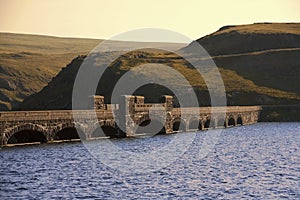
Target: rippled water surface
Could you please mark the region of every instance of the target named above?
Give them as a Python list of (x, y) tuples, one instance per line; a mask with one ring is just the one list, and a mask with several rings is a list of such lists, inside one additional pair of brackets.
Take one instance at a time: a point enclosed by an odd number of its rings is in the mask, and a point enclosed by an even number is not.
[[(156, 171), (144, 174), (126, 174), (105, 165), (93, 158), (82, 143), (73, 143), (38, 145), (5, 148), (0, 150), (0, 199), (16, 198), (31, 199), (146, 199), (240, 199), (300, 199), (300, 123), (261, 123), (257, 124), (224, 129), (214, 149), (204, 159), (199, 159), (199, 149), (202, 143), (202, 139), (209, 131), (198, 132), (194, 141), (187, 152), (171, 164)], [(128, 151), (149, 151), (153, 148), (159, 148), (169, 142), (172, 136), (156, 136), (152, 138), (114, 140), (115, 143)], [(191, 137), (189, 133), (180, 133), (178, 137)]]

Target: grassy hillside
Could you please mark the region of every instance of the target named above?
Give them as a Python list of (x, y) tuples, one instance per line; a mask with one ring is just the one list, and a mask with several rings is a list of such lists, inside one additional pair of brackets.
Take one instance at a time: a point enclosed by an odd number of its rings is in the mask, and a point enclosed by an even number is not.
[(200, 44), (209, 52), (211, 56), (234, 54), (248, 53), (267, 50), (276, 49), (299, 48), (300, 44), (300, 23), (259, 23), (255, 24), (234, 26), (224, 26), (214, 33), (201, 38), (192, 43), (188, 46), (182, 49), (185, 52), (192, 52), (194, 47), (195, 47), (194, 43), (196, 42)]
[(226, 26), (221, 28), (216, 32), (197, 40), (181, 50), (183, 52), (187, 54), (192, 54), (197, 42), (204, 47), (212, 57), (217, 65), (223, 68), (235, 71), (239, 75), (249, 80), (253, 81), (256, 85), (294, 93), (300, 96), (300, 86), (299, 82), (300, 72), (300, 23), (259, 23), (255, 24), (234, 26)]
[[(166, 64), (184, 75), (189, 82), (193, 87), (199, 99), (200, 105), (205, 106), (211, 105), (206, 85), (201, 76), (197, 73), (195, 69), (191, 68), (188, 62), (174, 54), (167, 53), (143, 52), (138, 53), (143, 56), (132, 58), (135, 53), (134, 51), (119, 58), (114, 62), (110, 66), (104, 74), (100, 81), (102, 83), (98, 85), (97, 93), (104, 95), (107, 103), (110, 102), (111, 93), (115, 85), (121, 76), (129, 70), (133, 70), (132, 80), (142, 77), (148, 80), (152, 80), (161, 75), (170, 84), (181, 89), (180, 95), (185, 96), (189, 95), (184, 84), (177, 77), (165, 72), (156, 70), (150, 70), (140, 71), (135, 74), (134, 67), (143, 64), (149, 63)], [(258, 85), (251, 80), (245, 78), (233, 70), (219, 67), (226, 89), (228, 104), (233, 105), (273, 104), (296, 104), (300, 102), (300, 96), (295, 93)], [(27, 98), (21, 105), (21, 109), (29, 110), (40, 109), (72, 109), (72, 104), (71, 99), (74, 80), (79, 68), (86, 57), (80, 56), (75, 59), (65, 68), (40, 92)], [(167, 88), (155, 84), (146, 86), (137, 90), (135, 94), (146, 96), (146, 101), (155, 103), (160, 95), (168, 94), (173, 95)], [(112, 56), (111, 53), (103, 53), (88, 58), (90, 63), (94, 63), (96, 67), (101, 65), (101, 59), (97, 58)], [(206, 73), (209, 77), (209, 72)]]
[(63, 38), (46, 36), (4, 33), (0, 33), (0, 110), (8, 110), (17, 105), (25, 99), (28, 96), (39, 91), (51, 81), (51, 80), (60, 70), (63, 67), (79, 54), (86, 54), (98, 44), (100, 40), (85, 39)]
[(217, 65), (234, 71), (241, 76), (247, 79), (251, 80), (257, 85), (272, 88), (279, 90), (295, 93), (300, 96), (300, 86), (299, 82), (300, 70), (300, 48), (295, 48), (293, 49), (280, 49), (249, 53), (241, 55), (219, 56), (214, 57), (215, 62)]
[[(103, 40), (95, 39), (65, 38), (47, 36), (5, 33), (0, 33), (0, 110), (9, 110), (13, 107), (17, 107), (25, 98), (34, 93), (38, 92), (50, 82), (52, 78), (56, 76), (58, 72), (76, 57), (83, 54), (87, 54)], [(176, 50), (183, 47), (183, 44), (175, 44), (166, 44), (172, 49)], [(117, 44), (113, 41), (109, 41), (106, 50), (109, 50)], [(118, 42), (117, 45), (121, 48), (127, 45), (125, 42)]]
[[(223, 27), (216, 32), (197, 40), (209, 53), (219, 68), (225, 85), (228, 105), (300, 105), (300, 86), (299, 82), (300, 72), (300, 23), (262, 23), (248, 25)], [(48, 48), (61, 53), (54, 55), (58, 56), (42, 68), (38, 63), (47, 61), (39, 61), (44, 54), (31, 50), (34, 52), (2, 53), (2, 59), (12, 67), (14, 62), (20, 63), (17, 59), (25, 60), (29, 63), (26, 68), (21, 66), (10, 68), (1, 64), (0, 75), (4, 76), (15, 77), (11, 83), (5, 81), (10, 80), (4, 77), (0, 85), (11, 93), (6, 94), (7, 91), (0, 93), (0, 99), (6, 95), (20, 100), (28, 94), (33, 93), (21, 105), (15, 104), (14, 108), (25, 110), (54, 109), (70, 109), (73, 83), (78, 69), (86, 56), (78, 56), (63, 69), (57, 66), (60, 59), (71, 58), (74, 54), (64, 49), (56, 50), (61, 45), (57, 45)], [(210, 100), (205, 83), (188, 62), (173, 53), (144, 50), (139, 52), (132, 52), (120, 57), (110, 66), (97, 89), (97, 93), (105, 96), (109, 103), (113, 86), (123, 74), (141, 64), (150, 63), (166, 64), (184, 75), (196, 91), (200, 104), (204, 106), (210, 105)], [(149, 70), (135, 75), (145, 77), (151, 80), (159, 75), (176, 87), (181, 88), (182, 95), (188, 95), (187, 91), (177, 77), (157, 70)], [(155, 102), (160, 94), (172, 94), (167, 88), (153, 84), (138, 89), (135, 93), (146, 96), (146, 101)], [(194, 42), (180, 50), (184, 53), (193, 56)], [(22, 83), (28, 82), (29, 86), (24, 87), (20, 86), (14, 88), (12, 82), (20, 79)], [(35, 86), (35, 82), (46, 84), (51, 79), (50, 83), (39, 92), (35, 93), (39, 88)], [(101, 52), (98, 56), (108, 58), (117, 52)], [(95, 57), (88, 58), (99, 67), (103, 61)], [(27, 93), (21, 97), (14, 94), (19, 88)], [(61, 69), (56, 77), (50, 75), (55, 73), (53, 69), (57, 69), (56, 73)], [(268, 115), (273, 116), (275, 111), (274, 106)], [(24, 75), (18, 72), (24, 68)], [(279, 113), (287, 113), (281, 110)], [(44, 58), (50, 59), (49, 55)], [(49, 63), (54, 64), (51, 68)], [(36, 58), (36, 63), (32, 61)], [(5, 102), (10, 102), (7, 98)], [(35, 71), (39, 70), (38, 75)], [(5, 60), (6, 56), (10, 58)]]
[(47, 36), (39, 35), (21, 34), (11, 33), (0, 33), (0, 53), (7, 53), (26, 52), (42, 54), (62, 54), (69, 53), (88, 52), (96, 46), (102, 40), (94, 39), (68, 38)]

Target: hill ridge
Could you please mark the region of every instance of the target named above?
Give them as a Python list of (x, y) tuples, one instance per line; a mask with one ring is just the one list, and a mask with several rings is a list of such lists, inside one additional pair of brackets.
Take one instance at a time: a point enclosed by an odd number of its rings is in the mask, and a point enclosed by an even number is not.
[[(259, 24), (225, 26), (213, 33), (196, 40), (205, 48), (215, 61), (225, 79), (229, 104), (235, 105), (266, 104), (299, 104), (300, 88), (297, 83), (300, 76), (300, 33), (300, 23), (257, 23)], [(80, 39), (38, 35), (39, 39), (30, 41), (22, 40), (22, 37), (33, 38), (35, 37), (22, 34), (16, 36), (11, 33), (5, 37), (0, 32), (0, 110), (17, 109), (27, 109), (29, 104), (36, 106), (31, 102), (38, 98), (42, 105), (55, 104), (57, 109), (70, 106), (67, 102), (63, 104), (56, 104), (62, 96), (57, 93), (52, 98), (46, 98), (40, 95), (53, 87), (53, 81), (57, 81), (57, 77), (67, 82), (72, 79), (72, 72), (83, 59), (80, 55), (86, 54), (97, 45), (98, 39), (82, 38)], [(192, 82), (199, 95), (203, 97), (200, 101), (206, 106), (207, 102), (205, 88), (199, 77), (197, 78), (189, 65), (179, 58), (172, 55), (164, 55), (160, 53), (151, 52), (145, 60), (132, 56), (136, 60), (131, 60), (127, 57), (122, 57), (120, 64), (116, 65), (114, 73), (123, 73), (138, 63), (154, 60), (167, 64), (185, 74)], [(185, 53), (189, 53), (193, 43), (180, 50)], [(56, 38), (60, 39), (56, 42), (52, 42)], [(23, 99), (27, 100), (19, 106)], [(50, 37), (51, 43), (46, 39)], [(63, 70), (59, 72), (63, 66)], [(117, 77), (113, 74), (109, 75)]]

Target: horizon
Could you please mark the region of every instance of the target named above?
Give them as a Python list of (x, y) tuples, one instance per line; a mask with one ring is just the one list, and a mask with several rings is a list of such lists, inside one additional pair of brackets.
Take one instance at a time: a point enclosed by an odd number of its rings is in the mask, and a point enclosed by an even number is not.
[[(51, 35), (35, 33), (31, 33), (15, 32), (10, 32), (0, 31), (0, 34), (13, 34), (26, 35), (35, 36), (48, 37), (52, 37), (66, 39), (81, 39), (100, 40), (108, 40), (110, 39), (102, 38), (83, 37), (70, 36), (52, 35)], [(239, 26), (257, 24), (267, 24), (271, 23), (272, 24), (295, 24), (300, 23), (300, 22), (254, 22), (250, 24), (237, 24), (225, 25), (221, 26), (216, 30), (206, 35), (200, 36), (199, 38), (195, 38), (191, 40), (197, 40), (214, 33), (216, 32), (223, 27), (228, 26)], [(121, 38), (111, 40), (111, 41), (130, 42), (142, 42), (148, 43), (146, 42), (155, 43), (172, 43), (177, 44), (175, 43), (182, 44), (186, 44), (190, 43), (186, 41), (180, 41), (174, 42), (170, 41), (164, 42), (166, 41), (149, 41), (122, 39), (122, 36)]]
[[(0, 34), (8, 34), (25, 35), (36, 36), (47, 37), (51, 37), (65, 39), (80, 39), (97, 40), (107, 40), (102, 38), (97, 38), (79, 37), (65, 36), (49, 35), (45, 35), (32, 33), (28, 33), (10, 32), (1, 32), (0, 30)], [(138, 41), (130, 40), (122, 40), (122, 38), (118, 39), (120, 40), (111, 40), (111, 41), (128, 42), (134, 42), (149, 43), (147, 42), (154, 43), (165, 43), (162, 41), (142, 41), (136, 40)], [(167, 43), (172, 43), (177, 44), (175, 43), (182, 44), (188, 44), (185, 42), (164, 42)], [(109, 42), (109, 39), (108, 40)]]
[[(241, 25), (257, 23), (299, 23), (300, 15), (297, 9), (300, 5), (300, 2), (296, 0), (281, 0), (275, 1), (267, 0), (262, 2), (257, 0), (249, 2), (232, 0), (224, 2), (220, 1), (198, 1), (194, 0), (187, 2), (177, 2), (167, 1), (155, 3), (148, 1), (141, 2), (134, 0), (127, 2), (111, 1), (103, 0), (99, 1), (91, 0), (84, 2), (79, 0), (75, 1), (68, 0), (60, 1), (56, 0), (43, 2), (36, 0), (21, 1), (15, 0), (0, 0), (0, 17), (4, 19), (0, 26), (0, 32), (21, 34), (40, 35), (67, 38), (97, 39), (108, 40), (112, 37), (121, 33), (141, 28), (158, 28), (171, 30), (182, 34), (193, 40), (199, 39), (216, 31), (223, 26), (232, 25)], [(186, 41), (156, 41), (161, 42), (188, 43)]]

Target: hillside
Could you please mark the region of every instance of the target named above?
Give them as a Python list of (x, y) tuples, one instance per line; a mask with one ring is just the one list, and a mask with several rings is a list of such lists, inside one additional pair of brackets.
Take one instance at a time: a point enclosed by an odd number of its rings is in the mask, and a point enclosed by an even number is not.
[[(227, 26), (222, 28), (216, 32), (197, 40), (212, 56), (220, 71), (223, 78), (226, 89), (228, 105), (300, 105), (300, 87), (298, 77), (300, 77), (300, 46), (299, 31), (300, 27), (299, 23), (279, 24), (262, 23), (256, 24), (237, 26)], [(146, 63), (163, 63), (174, 68), (186, 77), (194, 88), (199, 99), (200, 105), (206, 106), (210, 104), (207, 88), (203, 80), (187, 62), (183, 59), (174, 54), (166, 52), (160, 52), (144, 50), (138, 53), (140, 56), (134, 56), (135, 52), (120, 57), (110, 66), (97, 89), (97, 93), (105, 96), (108, 103), (110, 100), (111, 92), (115, 84), (120, 77), (130, 69), (135, 66)], [(60, 72), (50, 83), (39, 92), (26, 99), (17, 109), (25, 110), (48, 109), (71, 109), (71, 98), (73, 82), (78, 69), (86, 56), (79, 56), (64, 68)], [(160, 94), (172, 94), (169, 90), (163, 87), (157, 85), (151, 86), (148, 85), (136, 91), (136, 94), (145, 95), (147, 101), (155, 101)], [(176, 78), (167, 74), (163, 74), (166, 80), (176, 86), (184, 88)], [(158, 71), (148, 71), (141, 74), (145, 77), (150, 79), (162, 73)], [(192, 50), (194, 43), (191, 44), (181, 49), (181, 51), (192, 56)], [(112, 56), (112, 52), (105, 52), (96, 56), (102, 56), (107, 57)], [(99, 59), (91, 58), (93, 62), (99, 62)], [(183, 88), (182, 95), (187, 95), (184, 90)], [(100, 66), (102, 63), (96, 63)]]
[[(211, 56), (248, 53), (268, 50), (275, 49), (282, 49), (299, 48), (300, 44), (300, 23), (255, 23), (255, 24), (231, 26), (225, 26), (221, 28), (217, 31), (211, 34), (196, 40), (195, 42), (197, 42), (203, 46), (207, 50)], [(194, 43), (192, 43), (181, 50), (187, 53), (193, 51)]]
[(86, 54), (102, 40), (83, 39), (63, 38), (46, 36), (6, 33), (0, 33), (0, 110), (8, 110), (17, 105), (25, 99), (28, 96), (39, 91), (50, 82), (53, 77), (67, 64), (75, 57), (79, 54)]
[(239, 75), (254, 82), (257, 85), (271, 88), (295, 93), (300, 95), (300, 86), (299, 82), (300, 72), (300, 23), (259, 23), (255, 24), (234, 26), (226, 26), (221, 28), (216, 32), (197, 40), (181, 50), (183, 52), (188, 54), (192, 52), (195, 46), (194, 43), (197, 42), (203, 46), (213, 58), (216, 64), (221, 67), (235, 71)]
[[(50, 82), (52, 78), (56, 76), (59, 71), (79, 55), (87, 54), (103, 40), (96, 39), (66, 38), (48, 36), (36, 35), (5, 33), (0, 33), (0, 110), (9, 110), (13, 107), (17, 107), (24, 99), (30, 95), (38, 92)], [(183, 47), (183, 44), (174, 44), (166, 44), (171, 48), (175, 50)], [(115, 41), (108, 41), (107, 50), (110, 50), (110, 46), (115, 46)], [(121, 47), (127, 43), (118, 41), (118, 45)]]
[[(105, 96), (106, 103), (110, 103), (111, 93), (115, 85), (122, 75), (130, 69), (133, 69), (133, 74), (132, 79), (138, 79), (138, 77), (143, 77), (148, 80), (152, 80), (156, 77), (161, 76), (172, 85), (180, 90), (179, 95), (185, 96), (189, 95), (184, 83), (182, 83), (178, 77), (172, 75), (158, 70), (148, 71), (140, 71), (136, 74), (132, 67), (151, 62), (153, 63), (164, 64), (170, 66), (185, 76), (196, 92), (200, 105), (205, 106), (211, 105), (206, 85), (201, 76), (197, 73), (195, 69), (191, 68), (188, 62), (174, 54), (167, 53), (147, 52), (138, 52), (140, 56), (132, 59), (137, 53), (132, 52), (120, 57), (114, 62), (110, 66), (106, 71), (99, 84), (96, 92)], [(21, 105), (21, 109), (35, 110), (36, 109), (72, 109), (72, 104), (71, 99), (74, 80), (78, 70), (84, 60), (87, 59), (89, 63), (95, 63), (95, 67), (102, 65), (101, 57), (104, 60), (113, 54), (108, 52), (88, 57), (84, 56), (80, 56), (76, 58), (65, 68), (40, 92), (27, 98)], [(300, 96), (294, 93), (258, 85), (252, 81), (241, 76), (233, 70), (219, 67), (219, 69), (223, 78), (227, 94), (228, 105), (246, 105), (269, 104), (296, 104), (300, 102)], [(153, 84), (138, 89), (135, 94), (145, 96), (147, 102), (156, 102), (161, 95), (166, 94), (172, 95), (173, 93), (165, 87)], [(175, 106), (177, 104), (175, 99)]]

